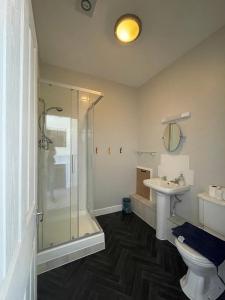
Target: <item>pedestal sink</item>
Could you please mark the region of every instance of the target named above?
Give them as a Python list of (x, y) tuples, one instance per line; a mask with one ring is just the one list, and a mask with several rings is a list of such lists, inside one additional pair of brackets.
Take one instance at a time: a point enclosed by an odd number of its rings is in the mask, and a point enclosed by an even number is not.
[(167, 240), (167, 221), (170, 216), (170, 208), (171, 196), (176, 195), (183, 194), (190, 189), (190, 186), (186, 185), (182, 186), (178, 184), (171, 182), (172, 181), (163, 180), (160, 178), (150, 178), (152, 179), (147, 179), (143, 181), (144, 185), (150, 188), (156, 192), (156, 237), (160, 240)]

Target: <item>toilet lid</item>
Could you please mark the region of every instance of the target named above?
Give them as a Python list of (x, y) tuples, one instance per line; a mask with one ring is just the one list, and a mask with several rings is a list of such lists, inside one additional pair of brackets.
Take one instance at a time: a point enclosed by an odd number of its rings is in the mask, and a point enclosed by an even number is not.
[(205, 265), (213, 265), (213, 263), (211, 262), (205, 257), (195, 250), (191, 248), (191, 247), (186, 244), (181, 242), (177, 239), (175, 239), (175, 243), (178, 249), (181, 253), (183, 255), (190, 258), (194, 261), (198, 262)]

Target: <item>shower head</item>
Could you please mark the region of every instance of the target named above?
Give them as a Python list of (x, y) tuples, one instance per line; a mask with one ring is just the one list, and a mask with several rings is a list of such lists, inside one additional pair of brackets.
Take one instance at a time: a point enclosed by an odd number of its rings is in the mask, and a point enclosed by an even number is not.
[[(44, 109), (40, 116), (39, 115), (38, 122), (39, 128), (41, 132), (41, 138), (39, 141), (39, 146), (40, 148), (45, 150), (49, 150), (49, 144), (53, 144), (53, 142), (46, 134), (46, 117), (47, 113), (51, 110), (57, 110), (55, 111), (62, 112), (63, 110), (63, 108), (59, 107), (50, 107), (46, 109), (45, 108), (45, 102), (43, 99), (39, 99), (43, 104), (44, 105)], [(41, 125), (41, 121), (42, 119), (42, 123)]]
[(39, 97), (38, 100), (38, 101), (43, 103), (45, 105), (46, 104), (44, 99)]
[(63, 108), (60, 107), (56, 107), (56, 110), (59, 112), (63, 111)]
[(51, 107), (45, 110), (47, 111), (45, 113), (49, 112), (51, 110), (57, 110), (58, 112), (62, 112), (63, 110), (63, 108), (59, 107)]

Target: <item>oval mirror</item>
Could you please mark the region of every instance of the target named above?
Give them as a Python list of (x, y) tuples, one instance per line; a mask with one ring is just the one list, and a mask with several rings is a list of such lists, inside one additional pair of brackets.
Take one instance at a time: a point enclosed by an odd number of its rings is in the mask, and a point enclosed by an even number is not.
[(179, 146), (181, 141), (182, 134), (181, 133), (180, 127), (175, 123), (169, 123), (165, 129), (164, 132), (163, 137), (164, 145), (167, 151), (172, 152), (176, 150)]

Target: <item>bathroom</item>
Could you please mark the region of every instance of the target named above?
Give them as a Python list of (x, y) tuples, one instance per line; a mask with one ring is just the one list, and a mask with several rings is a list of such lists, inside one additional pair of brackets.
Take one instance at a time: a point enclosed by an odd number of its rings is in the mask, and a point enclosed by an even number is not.
[[(21, 37), (28, 36), (24, 43), (33, 38), (37, 57), (33, 88), (35, 113), (27, 118), (27, 126), (33, 130), (34, 164), (23, 181), (27, 183), (33, 171), (36, 203), (27, 215), (21, 212), (24, 206), (22, 197), (20, 209), (13, 205), (12, 219), (21, 218), (20, 233), (25, 226), (25, 216), (33, 214), (32, 228), (33, 250), (19, 250), (14, 259), (18, 263), (9, 268), (15, 246), (10, 240), (11, 257), (4, 259), (8, 244), (3, 242), (0, 251), (4, 267), (0, 269), (0, 299), (77, 300), (91, 299), (170, 300), (180, 299), (207, 300), (225, 299), (225, 262), (215, 263), (205, 255), (186, 243), (183, 234), (176, 235), (176, 230), (187, 224), (206, 240), (213, 236), (221, 249), (225, 249), (225, 163), (224, 155), (225, 151), (225, 0), (171, 1), (124, 0), (120, 1), (86, 0), (18, 0), (18, 6), (11, 0), (3, 0), (6, 6), (0, 4), (0, 17), (5, 15), (4, 8), (13, 20), (14, 12), (22, 25), (21, 17), (26, 13), (17, 13), (22, 6), (29, 15), (30, 34), (25, 29)], [(124, 18), (135, 22), (138, 32), (131, 42), (123, 42), (124, 34), (120, 38), (118, 29)], [(3, 204), (0, 209), (0, 231), (6, 239), (16, 232), (17, 223), (12, 221), (13, 230), (3, 231), (7, 226), (7, 206)], [(23, 91), (15, 87), (23, 71), (15, 72), (14, 85), (8, 84), (5, 89), (15, 91), (12, 98)], [(21, 267), (29, 275), (19, 278), (19, 259), (24, 266), (27, 260), (23, 254), (31, 257), (27, 268)], [(16, 61), (21, 64), (16, 47), (12, 47)], [(10, 36), (13, 45), (24, 45)], [(124, 198), (129, 199), (127, 212), (125, 208)], [(4, 45), (4, 35), (0, 32), (0, 42)], [(20, 180), (15, 176), (9, 185)], [(18, 233), (18, 241), (22, 240), (23, 234)], [(0, 87), (5, 85), (0, 76)], [(0, 72), (4, 72), (2, 65), (0, 59)], [(26, 137), (20, 147), (26, 146)], [(7, 133), (3, 132), (0, 136), (6, 137)]]

